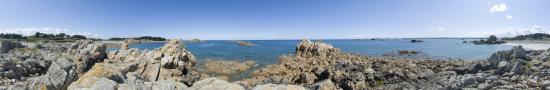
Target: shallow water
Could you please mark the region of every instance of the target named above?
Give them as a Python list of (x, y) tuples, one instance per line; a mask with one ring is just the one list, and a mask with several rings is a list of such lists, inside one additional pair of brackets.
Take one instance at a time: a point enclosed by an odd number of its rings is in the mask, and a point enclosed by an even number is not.
[[(434, 58), (447, 59), (447, 58), (471, 60), (479, 60), (488, 58), (492, 53), (501, 50), (509, 49), (513, 46), (507, 44), (491, 45), (477, 45), (466, 43), (462, 43), (463, 40), (455, 39), (421, 39), (425, 42), (415, 43), (409, 43), (410, 39), (389, 39), (385, 40), (323, 40), (323, 42), (331, 44), (335, 47), (341, 49), (345, 52), (363, 55), (376, 56), (380, 56), (386, 53), (398, 50), (416, 50), (426, 54)], [(197, 57), (199, 65), (208, 59), (241, 60), (240, 61), (252, 60), (261, 65), (272, 64), (277, 63), (277, 58), (281, 55), (294, 53), (295, 47), (300, 40), (250, 40), (249, 42), (256, 44), (255, 46), (240, 46), (233, 41), (225, 40), (210, 40), (203, 42), (185, 42), (185, 44), (190, 51)], [(131, 45), (130, 48), (148, 49), (151, 50), (163, 46), (164, 42), (153, 42), (149, 43), (146, 43)], [(117, 49), (111, 48), (108, 50), (115, 50)]]

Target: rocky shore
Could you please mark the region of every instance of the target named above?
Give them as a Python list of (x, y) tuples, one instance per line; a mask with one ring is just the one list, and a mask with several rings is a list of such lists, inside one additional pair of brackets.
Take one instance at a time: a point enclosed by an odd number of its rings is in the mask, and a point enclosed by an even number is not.
[(216, 73), (224, 75), (230, 75), (256, 66), (254, 62), (209, 61), (204, 68), (207, 72), (195, 67), (197, 61), (194, 55), (189, 51), (181, 40), (173, 39), (163, 46), (154, 50), (142, 51), (135, 48), (128, 48), (128, 43), (122, 44), (121, 50), (107, 51), (104, 43), (87, 40), (82, 40), (72, 43), (47, 43), (32, 45), (9, 41), (1, 41), (0, 50), (0, 90), (35, 90), (39, 89), (58, 90), (79, 90), (83, 89), (102, 90), (330, 90), (409, 89), (425, 89), (429, 90), (438, 89), (453, 90), (522, 89), (550, 90), (550, 50), (525, 50), (521, 46), (517, 46), (510, 50), (496, 52), (486, 60), (473, 61), (451, 60), (408, 59), (386, 57), (370, 57), (345, 53), (329, 44), (317, 41), (302, 40), (297, 46), (294, 54), (280, 56), (277, 64), (269, 65), (253, 71), (247, 79), (228, 81), (222, 78), (208, 75), (211, 73)]

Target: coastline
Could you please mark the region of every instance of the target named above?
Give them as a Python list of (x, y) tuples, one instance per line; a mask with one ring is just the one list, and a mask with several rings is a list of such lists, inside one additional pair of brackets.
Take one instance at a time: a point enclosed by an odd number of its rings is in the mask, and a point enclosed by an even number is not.
[(536, 41), (527, 40), (523, 41), (505, 41), (508, 42), (504, 44), (509, 45), (517, 46), (520, 45), (527, 49), (538, 50), (548, 50), (550, 47), (550, 41)]

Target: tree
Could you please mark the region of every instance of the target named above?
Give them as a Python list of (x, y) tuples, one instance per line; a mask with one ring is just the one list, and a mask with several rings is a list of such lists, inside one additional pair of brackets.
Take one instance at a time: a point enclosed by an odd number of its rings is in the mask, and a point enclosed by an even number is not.
[(79, 39), (86, 39), (86, 37), (82, 35), (73, 35), (72, 38)]
[(490, 35), (488, 40), (486, 41), (497, 41), (498, 40), (496, 36), (492, 35)]
[(57, 37), (63, 38), (67, 35), (65, 33), (59, 33), (59, 34), (55, 36)]

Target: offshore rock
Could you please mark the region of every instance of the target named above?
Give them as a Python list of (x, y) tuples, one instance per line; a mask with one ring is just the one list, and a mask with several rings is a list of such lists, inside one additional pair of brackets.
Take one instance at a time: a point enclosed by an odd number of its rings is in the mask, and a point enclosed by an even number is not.
[(313, 42), (309, 40), (305, 39), (304, 39), (297, 45), (296, 50), (296, 56), (305, 57), (322, 56), (329, 56), (333, 54), (337, 54), (340, 53), (340, 49), (334, 48), (332, 45), (324, 43), (317, 41), (319, 42)]

